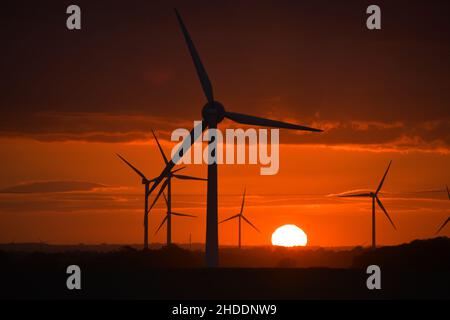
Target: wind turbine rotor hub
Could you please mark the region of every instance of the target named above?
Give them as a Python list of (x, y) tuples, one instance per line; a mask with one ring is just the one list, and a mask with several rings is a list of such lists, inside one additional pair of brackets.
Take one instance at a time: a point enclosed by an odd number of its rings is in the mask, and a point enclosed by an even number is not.
[(225, 115), (225, 109), (223, 105), (219, 102), (215, 101), (211, 102), (209, 102), (203, 107), (202, 111), (202, 115), (203, 119), (209, 122), (214, 122), (219, 123), (224, 119)]

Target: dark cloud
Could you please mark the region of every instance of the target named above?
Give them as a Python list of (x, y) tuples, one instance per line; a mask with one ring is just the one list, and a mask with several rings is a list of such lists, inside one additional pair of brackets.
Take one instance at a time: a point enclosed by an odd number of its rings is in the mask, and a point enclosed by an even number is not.
[(77, 181), (36, 181), (34, 182), (26, 182), (5, 188), (0, 191), (0, 193), (53, 193), (62, 192), (85, 191), (91, 191), (98, 188), (105, 188), (106, 186), (101, 184), (89, 182)]
[[(7, 124), (1, 132), (1, 136), (15, 138), (20, 137), (33, 139), (46, 142), (71, 141), (101, 142), (110, 143), (145, 141), (153, 141), (150, 130), (155, 129), (162, 141), (170, 142), (172, 131), (179, 128), (191, 129), (194, 121), (184, 120), (180, 118), (157, 117), (140, 114), (69, 113), (30, 113), (25, 117)], [(358, 148), (375, 151), (418, 151), (448, 153), (450, 149), (450, 121), (444, 120), (413, 122), (407, 120), (390, 122), (356, 120), (350, 121), (337, 121), (322, 119), (317, 115), (306, 119), (300, 123), (326, 130), (320, 134), (300, 133), (282, 130), (280, 134), (280, 142), (284, 144), (298, 144), (327, 146), (339, 148)], [(242, 127), (229, 121), (225, 121), (220, 127), (221, 129)], [(296, 118), (279, 118), (270, 114), (266, 115), (274, 118), (299, 123)]]
[[(119, 192), (102, 191), (83, 193), (74, 192), (70, 193), (36, 194), (0, 194), (0, 213), (42, 213), (47, 212), (62, 213), (78, 213), (91, 214), (95, 212), (106, 212), (109, 216), (113, 213), (137, 213), (141, 215), (143, 199), (141, 194), (123, 190)], [(284, 195), (249, 196), (248, 207), (261, 209), (265, 207), (280, 208), (284, 206), (294, 207), (329, 206), (341, 206), (346, 204), (351, 207), (360, 204), (364, 210), (370, 210), (370, 199), (364, 198), (338, 198), (337, 194), (327, 195), (306, 195), (298, 194)], [(443, 212), (448, 209), (448, 201), (443, 194), (418, 193), (414, 194), (408, 193), (392, 193), (386, 192), (381, 194), (382, 200), (405, 211), (428, 212), (432, 211)], [(187, 195), (177, 195), (176, 209), (182, 212), (204, 212), (205, 208), (204, 195)], [(241, 195), (225, 195), (221, 204), (221, 208), (226, 208), (227, 211), (237, 209)], [(164, 214), (165, 207), (164, 203), (158, 202), (154, 209), (157, 214)]]
[(189, 127), (192, 120), (198, 120), (204, 99), (172, 9), (175, 5), (182, 12), (214, 84), (215, 92), (229, 110), (259, 115), (284, 116), (301, 123), (312, 124), (328, 129), (324, 135), (303, 135), (301, 139), (291, 134), (283, 135), (283, 142), (327, 145), (343, 147), (359, 146), (375, 150), (404, 150), (445, 151), (449, 147), (450, 59), (450, 21), (447, 16), (450, 6), (448, 1), (433, 0), (428, 2), (416, 0), (378, 1), (382, 9), (382, 31), (372, 32), (365, 28), (365, 8), (372, 3), (357, 0), (339, 1), (311, 0), (303, 1), (253, 0), (237, 2), (221, 1), (152, 1), (136, 0), (131, 3), (121, 0), (76, 2), (82, 9), (82, 31), (70, 32), (65, 27), (65, 10), (69, 2), (44, 0), (37, 2), (10, 1), (1, 12), (2, 27), (0, 35), (5, 45), (1, 53), (0, 135), (7, 137), (28, 137), (43, 141), (81, 140), (86, 141), (123, 142), (147, 139), (150, 127), (166, 133), (175, 127)]

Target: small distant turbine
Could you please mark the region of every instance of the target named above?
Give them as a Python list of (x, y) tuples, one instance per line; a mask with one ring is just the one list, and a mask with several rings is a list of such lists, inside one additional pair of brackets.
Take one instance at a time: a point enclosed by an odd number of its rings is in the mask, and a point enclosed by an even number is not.
[[(436, 233), (436, 235), (440, 233), (440, 232), (448, 223), (450, 219), (450, 217), (448, 217), (446, 221), (442, 224)], [(446, 185), (446, 189), (448, 197), (449, 201), (450, 199), (450, 192), (448, 186), (449, 185)]]
[(372, 248), (375, 249), (376, 247), (376, 235), (375, 208), (376, 210), (375, 201), (385, 214), (391, 224), (396, 231), (397, 229), (385, 208), (379, 198), (378, 195), (382, 187), (386, 177), (391, 165), (392, 161), (390, 161), (389, 165), (378, 187), (375, 192), (364, 193), (354, 194), (349, 194), (339, 195), (339, 197), (347, 198), (350, 197), (368, 197), (372, 198)]
[(167, 238), (166, 245), (169, 246), (172, 244), (171, 233), (171, 217), (172, 215), (177, 216), (189, 217), (194, 218), (198, 216), (188, 214), (180, 213), (175, 212), (171, 211), (171, 207), (167, 198), (165, 194), (163, 194), (166, 204), (167, 210), (166, 215), (156, 231), (155, 236), (166, 222), (167, 222)]
[(440, 227), (436, 233), (436, 235), (439, 234), (440, 231), (447, 225), (450, 220), (450, 218), (449, 216), (446, 220)]
[[(144, 249), (147, 250), (148, 248), (148, 218), (149, 210), (148, 206), (149, 184), (157, 180), (155, 179), (157, 178), (152, 179), (148, 179), (144, 174), (119, 154), (116, 155), (134, 171), (142, 178), (142, 183), (145, 187), (144, 200)], [(184, 169), (184, 167), (183, 167), (176, 170), (172, 170), (170, 174), (173, 174), (178, 171)]]
[[(171, 184), (172, 178), (183, 180), (206, 181), (208, 179), (196, 177), (184, 175), (175, 174), (174, 175), (175, 171), (170, 171), (166, 176), (166, 178), (154, 200), (152, 204), (149, 209), (150, 210), (152, 209), (160, 197), (163, 193), (165, 188), (167, 187), (167, 200), (165, 197), (168, 213), (160, 227), (164, 224), (165, 220), (167, 220), (167, 246), (171, 245), (171, 232), (172, 234), (171, 228), (172, 224), (171, 223), (171, 218), (172, 214), (175, 215), (184, 215), (182, 214), (176, 214), (171, 211), (172, 205), (172, 197)], [(153, 138), (155, 138), (156, 142), (166, 166), (170, 163), (169, 162), (155, 134), (152, 129)], [(150, 193), (148, 191), (147, 195)]]
[(245, 201), (246, 190), (244, 188), (244, 192), (241, 207), (240, 212), (236, 215), (230, 217), (218, 223), (220, 224), (227, 221), (237, 218), (239, 223), (238, 226), (238, 233), (239, 235), (238, 244), (239, 250), (241, 247), (241, 221), (242, 219), (255, 229), (256, 231), (260, 232), (260, 230), (253, 225), (243, 214), (244, 205)]
[(189, 237), (189, 249), (192, 250), (192, 235), (190, 232)]

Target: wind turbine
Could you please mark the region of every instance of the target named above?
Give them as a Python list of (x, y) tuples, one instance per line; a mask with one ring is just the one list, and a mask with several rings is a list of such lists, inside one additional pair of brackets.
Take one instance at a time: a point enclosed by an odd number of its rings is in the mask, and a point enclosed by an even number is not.
[(450, 220), (450, 218), (449, 216), (446, 220), (440, 227), (436, 233), (436, 235), (447, 225)]
[(165, 201), (167, 209), (166, 215), (159, 226), (155, 233), (155, 235), (157, 234), (164, 224), (165, 223), (167, 222), (167, 239), (166, 244), (168, 247), (171, 246), (172, 242), (171, 235), (171, 217), (172, 215), (176, 216), (191, 217), (195, 217), (197, 216), (193, 215), (181, 213), (171, 211), (171, 207), (169, 202), (165, 194), (163, 194)]
[[(187, 29), (179, 13), (175, 10), (178, 21), (197, 73), (202, 89), (207, 101), (202, 110), (202, 123), (190, 131), (190, 140), (186, 139), (183, 141), (182, 145), (176, 154), (181, 155), (185, 147), (190, 147), (202, 133), (207, 128), (212, 129), (216, 129), (218, 124), (226, 118), (238, 123), (250, 125), (317, 132), (321, 132), (322, 130), (312, 128), (264, 118), (226, 111), (223, 105), (214, 99), (213, 91), (213, 87), (203, 64)], [(206, 263), (208, 267), (217, 267), (219, 262), (218, 259), (218, 228), (217, 165), (216, 161), (212, 161), (208, 166), (207, 207), (206, 248)], [(175, 164), (172, 159), (150, 188), (149, 193), (153, 191), (170, 171)], [(215, 143), (212, 138), (208, 146), (208, 153), (215, 156)]]
[[(175, 174), (175, 171), (172, 171), (167, 174), (165, 182), (163, 184), (149, 209), (150, 211), (156, 203), (166, 187), (167, 187), (167, 200), (165, 194), (164, 197), (166, 202), (168, 213), (162, 223), (158, 229), (159, 230), (167, 219), (167, 246), (171, 245), (171, 235), (172, 231), (171, 226), (172, 226), (171, 219), (172, 214), (175, 215), (185, 215), (181, 214), (173, 213), (171, 209), (172, 205), (172, 201), (171, 182), (172, 178), (183, 180), (207, 181), (207, 179), (190, 176), (184, 175)], [(162, 157), (166, 165), (169, 165), (169, 162), (153, 130), (152, 129), (152, 133), (155, 140), (160, 151)]]
[[(446, 220), (440, 227), (436, 233), (436, 235), (439, 234), (440, 231), (447, 225), (450, 220), (450, 218), (449, 216)], [(450, 199), (450, 194), (449, 190), (448, 185), (446, 185), (446, 189), (448, 197), (449, 201)]]
[[(142, 183), (145, 187), (144, 200), (144, 249), (147, 250), (148, 248), (148, 215), (150, 210), (148, 207), (149, 184), (156, 181), (156, 178), (150, 179), (147, 178), (144, 174), (128, 161), (123, 157), (119, 154), (115, 154), (126, 164), (142, 178)], [(171, 174), (173, 174), (185, 168), (183, 167), (178, 169), (171, 171)]]
[(352, 197), (368, 197), (372, 198), (372, 248), (375, 249), (376, 247), (376, 240), (375, 233), (376, 235), (375, 228), (376, 230), (375, 215), (375, 208), (376, 210), (375, 201), (385, 214), (391, 224), (396, 231), (396, 227), (394, 224), (385, 208), (379, 198), (378, 195), (382, 187), (386, 177), (391, 165), (392, 161), (390, 161), (387, 169), (378, 187), (375, 192), (364, 193), (339, 195), (339, 197), (345, 197), (343, 198)]
[(147, 250), (148, 248), (148, 211), (149, 213), (148, 206), (148, 197), (149, 185), (150, 183), (155, 181), (157, 179), (147, 179), (145, 175), (139, 170), (119, 154), (116, 155), (134, 171), (142, 178), (142, 183), (145, 187), (144, 200), (144, 249)]
[(238, 234), (239, 232), (238, 245), (239, 249), (241, 249), (241, 221), (242, 219), (255, 229), (256, 231), (260, 232), (260, 230), (253, 225), (243, 214), (243, 210), (245, 201), (246, 190), (244, 188), (244, 192), (242, 201), (241, 208), (239, 213), (224, 220), (218, 223), (220, 224), (227, 221), (237, 218), (238, 220)]

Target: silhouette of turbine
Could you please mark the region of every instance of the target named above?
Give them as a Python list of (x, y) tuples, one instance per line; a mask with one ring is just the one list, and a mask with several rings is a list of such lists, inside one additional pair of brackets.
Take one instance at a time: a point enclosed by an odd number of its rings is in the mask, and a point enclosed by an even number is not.
[[(168, 213), (162, 223), (160, 227), (161, 227), (167, 219), (167, 245), (170, 246), (171, 244), (172, 232), (171, 225), (172, 227), (171, 218), (172, 214), (175, 215), (179, 215), (171, 211), (172, 203), (172, 191), (171, 193), (172, 178), (183, 180), (207, 181), (207, 179), (190, 176), (184, 175), (175, 174), (174, 175), (175, 171), (171, 171), (167, 176), (166, 174), (166, 179), (162, 185), (158, 193), (149, 209), (149, 211), (152, 209), (160, 197), (166, 187), (167, 187), (167, 197), (166, 202)], [(169, 162), (153, 130), (152, 129), (152, 133), (166, 166), (170, 163)]]
[[(139, 170), (119, 154), (115, 154), (126, 164), (142, 178), (142, 183), (145, 187), (144, 200), (144, 249), (147, 250), (148, 248), (148, 215), (149, 211), (148, 206), (149, 184), (156, 181), (156, 178), (150, 179), (146, 178), (146, 176)], [(176, 170), (171, 171), (171, 174), (183, 169), (185, 167), (183, 167)]]
[(171, 234), (170, 229), (171, 231), (171, 216), (173, 215), (175, 216), (190, 217), (194, 218), (198, 216), (193, 215), (175, 212), (171, 211), (171, 207), (169, 202), (165, 194), (163, 193), (167, 209), (166, 215), (159, 226), (155, 233), (155, 235), (157, 234), (164, 224), (165, 223), (167, 222), (167, 238), (166, 245), (169, 246), (172, 244)]
[(441, 225), (439, 229), (437, 230), (436, 235), (439, 234), (442, 229), (447, 225), (450, 220), (450, 217), (448, 217), (445, 222)]
[[(450, 219), (450, 218), (449, 216), (445, 222), (444, 220), (444, 222), (440, 227), (436, 233), (436, 235), (440, 233), (440, 232), (448, 223)], [(446, 189), (448, 197), (449, 201), (450, 199), (450, 194), (449, 190), (448, 185), (446, 185)]]
[[(206, 128), (216, 129), (218, 124), (226, 118), (238, 123), (250, 125), (317, 132), (322, 132), (322, 130), (312, 128), (243, 114), (226, 111), (223, 105), (214, 99), (213, 88), (207, 73), (194, 44), (182, 19), (177, 10), (175, 10), (176, 15), (182, 32), (193, 61), (202, 89), (207, 101), (202, 110), (202, 123), (190, 131), (190, 139), (185, 139), (180, 148), (176, 154), (181, 156), (183, 150), (187, 150), (197, 139)], [(208, 166), (207, 207), (206, 246), (205, 250), (206, 264), (209, 267), (218, 267), (218, 256), (218, 214), (217, 165), (216, 161), (212, 161)], [(172, 159), (150, 188), (149, 193), (151, 193), (161, 182), (175, 164)], [(214, 139), (211, 139), (208, 147), (209, 154), (215, 158), (215, 146)]]
[(243, 210), (245, 201), (246, 190), (244, 188), (244, 192), (241, 207), (240, 212), (237, 214), (219, 222), (219, 224), (223, 223), (224, 222), (229, 221), (236, 218), (238, 219), (238, 235), (239, 233), (238, 242), (238, 246), (240, 250), (241, 246), (241, 221), (242, 219), (255, 229), (256, 231), (260, 232), (260, 230), (253, 225), (243, 214)]
[(376, 228), (375, 217), (375, 208), (376, 210), (375, 201), (385, 214), (391, 224), (396, 231), (396, 227), (394, 224), (385, 208), (379, 198), (378, 195), (382, 187), (386, 177), (391, 165), (392, 161), (391, 160), (386, 171), (378, 187), (375, 192), (364, 193), (354, 194), (349, 194), (339, 195), (339, 197), (347, 198), (350, 197), (368, 197), (372, 198), (372, 248), (375, 249), (376, 247), (375, 226)]

